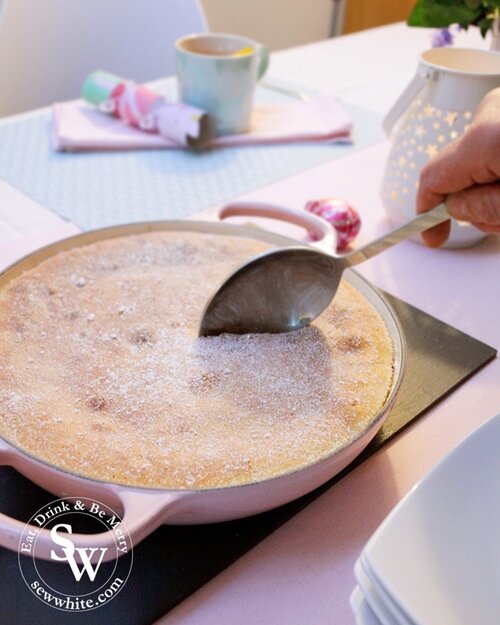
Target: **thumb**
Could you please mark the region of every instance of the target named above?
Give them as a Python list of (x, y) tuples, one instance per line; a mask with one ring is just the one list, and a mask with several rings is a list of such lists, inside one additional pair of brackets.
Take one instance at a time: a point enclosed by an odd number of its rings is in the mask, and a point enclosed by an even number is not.
[(451, 216), (458, 220), (469, 222), (475, 225), (481, 225), (481, 229), (486, 229), (491, 232), (496, 232), (500, 231), (500, 183), (493, 183), (491, 184), (477, 185), (456, 193), (449, 195), (445, 201), (446, 207)]
[(451, 222), (448, 220), (432, 228), (421, 233), (421, 236), (425, 244), (429, 247), (435, 248), (439, 247), (444, 244), (447, 240), (450, 234), (451, 228)]
[[(500, 183), (494, 183), (472, 186), (465, 190), (448, 195), (445, 201), (446, 208), (451, 217), (457, 220), (471, 223), (481, 231), (489, 233), (500, 233)], [(422, 233), (423, 240), (429, 247), (438, 247), (446, 241), (450, 232), (450, 222), (445, 222)]]

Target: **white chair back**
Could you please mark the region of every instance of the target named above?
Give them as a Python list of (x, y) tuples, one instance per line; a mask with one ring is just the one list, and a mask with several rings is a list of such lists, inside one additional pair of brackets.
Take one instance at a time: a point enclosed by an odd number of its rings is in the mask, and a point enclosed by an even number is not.
[(205, 32), (207, 28), (204, 12), (198, 0), (0, 0), (0, 116), (21, 112), (57, 101), (79, 97), (81, 85), (86, 75), (98, 68), (141, 82), (171, 75), (174, 70), (174, 42), (178, 37), (194, 32)]

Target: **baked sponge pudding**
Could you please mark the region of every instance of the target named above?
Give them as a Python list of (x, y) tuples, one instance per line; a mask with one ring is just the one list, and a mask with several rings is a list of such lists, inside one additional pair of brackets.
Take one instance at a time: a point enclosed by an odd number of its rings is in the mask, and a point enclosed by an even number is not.
[(57, 254), (11, 281), (0, 293), (0, 435), (26, 452), (54, 466), (87, 477), (128, 485), (177, 489), (222, 487), (265, 479), (313, 462), (355, 439), (385, 404), (393, 378), (393, 347), (386, 326), (373, 306), (354, 287), (343, 281), (333, 304), (309, 327), (287, 334), (224, 335), (198, 339), (197, 331), (204, 304), (216, 285), (234, 268), (253, 255), (269, 248), (268, 244), (240, 238), (191, 232), (165, 231), (110, 239)]

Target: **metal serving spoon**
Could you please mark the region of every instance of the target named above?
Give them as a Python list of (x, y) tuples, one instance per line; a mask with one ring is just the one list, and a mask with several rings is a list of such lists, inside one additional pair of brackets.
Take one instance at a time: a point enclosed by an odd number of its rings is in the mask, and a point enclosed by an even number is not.
[(408, 223), (361, 248), (344, 255), (327, 254), (309, 247), (290, 247), (271, 250), (256, 256), (233, 272), (217, 289), (207, 303), (203, 313), (199, 331), (200, 336), (217, 335), (223, 333), (245, 334), (250, 333), (276, 333), (297, 330), (307, 325), (323, 312), (335, 296), (344, 270), (374, 256), (398, 243), (449, 219), (445, 206), (441, 205), (420, 215)]

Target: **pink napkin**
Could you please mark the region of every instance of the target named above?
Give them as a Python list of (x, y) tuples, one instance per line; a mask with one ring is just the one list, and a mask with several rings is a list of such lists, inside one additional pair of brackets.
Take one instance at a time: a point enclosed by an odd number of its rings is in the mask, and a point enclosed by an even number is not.
[[(318, 141), (323, 142), (350, 142), (352, 125), (350, 117), (333, 94), (324, 94), (306, 102), (296, 101), (284, 104), (262, 105), (256, 106), (252, 115), (250, 132), (244, 134), (219, 137), (212, 142), (211, 147)], [(54, 104), (53, 110), (52, 142), (55, 150), (113, 150), (155, 148), (181, 148), (178, 144), (159, 135), (147, 133), (127, 125), (113, 117), (105, 114), (80, 100)]]

